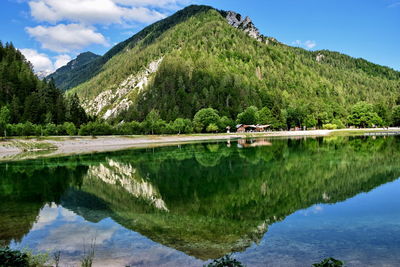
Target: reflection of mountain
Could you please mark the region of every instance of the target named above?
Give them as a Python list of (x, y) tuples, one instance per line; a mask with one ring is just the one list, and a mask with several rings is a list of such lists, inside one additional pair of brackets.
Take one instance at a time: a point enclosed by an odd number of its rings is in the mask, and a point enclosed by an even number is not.
[[(27, 176), (24, 183), (15, 183), (11, 178), (0, 183), (0, 196), (7, 195), (9, 200), (26, 199), (20, 192), (27, 192), (38, 199), (42, 196), (42, 203), (50, 201), (58, 202), (92, 222), (110, 217), (125, 227), (138, 232), (162, 244), (172, 247), (201, 259), (217, 258), (229, 252), (242, 250), (261, 238), (270, 224), (283, 219), (297, 210), (306, 208), (318, 203), (333, 203), (344, 200), (361, 192), (366, 192), (400, 176), (398, 157), (400, 153), (400, 143), (398, 138), (380, 138), (376, 140), (356, 138), (327, 138), (300, 140), (274, 140), (272, 146), (261, 146), (242, 149), (222, 143), (187, 145), (179, 147), (165, 147), (150, 151), (143, 150), (109, 153), (86, 156), (70, 157), (68, 162), (58, 161), (66, 167), (55, 167), (54, 160), (42, 160), (38, 169)], [(0, 171), (11, 177), (22, 170), (16, 164), (9, 164), (7, 173), (0, 167)], [(41, 181), (48, 178), (54, 181), (46, 186)], [(39, 182), (36, 193), (29, 187)], [(46, 187), (59, 194), (50, 194)]]
[(136, 174), (136, 169), (129, 164), (122, 164), (111, 159), (106, 162), (107, 163), (102, 163), (98, 166), (90, 166), (87, 176), (88, 179), (99, 179), (108, 184), (115, 185), (119, 185), (122, 189), (127, 191), (131, 195), (135, 198), (143, 199), (148, 202), (155, 207), (160, 210), (169, 211), (156, 188), (148, 181), (147, 181), (139, 175)]

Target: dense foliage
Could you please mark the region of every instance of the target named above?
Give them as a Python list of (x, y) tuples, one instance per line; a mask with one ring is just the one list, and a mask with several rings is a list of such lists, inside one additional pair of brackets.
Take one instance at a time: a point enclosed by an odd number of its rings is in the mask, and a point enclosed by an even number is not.
[[(242, 31), (230, 26), (217, 10), (207, 7), (191, 6), (170, 17), (168, 26), (164, 27), (165, 21), (154, 25), (121, 44), (121, 48), (107, 62), (93, 78), (73, 89), (82, 99), (92, 99), (104, 90), (113, 89), (131, 74), (140, 71), (152, 61), (163, 58), (161, 65), (145, 90), (132, 92), (129, 97), (134, 103), (130, 110), (120, 115), (118, 121), (142, 121), (154, 109), (158, 109), (160, 118), (167, 121), (183, 118), (191, 119), (200, 109), (210, 107), (218, 111), (220, 115), (233, 120), (248, 107), (253, 106), (264, 111), (263, 123), (279, 125), (275, 128), (314, 127), (322, 128), (326, 124), (341, 126), (352, 125), (354, 121), (350, 116), (354, 105), (362, 101), (372, 105), (373, 111), (367, 119), (373, 122), (353, 124), (362, 127), (381, 124), (388, 125), (393, 123), (391, 116), (393, 107), (400, 104), (400, 73), (389, 68), (370, 63), (361, 59), (355, 59), (342, 54), (325, 50), (312, 52), (284, 45), (271, 39), (266, 43), (256, 41)], [(173, 19), (180, 23), (172, 23)]]
[(48, 123), (61, 124), (67, 121), (72, 122), (77, 125), (87, 122), (87, 118), (86, 114), (80, 105), (79, 98), (75, 95), (66, 98), (61, 90), (57, 89), (53, 81), (40, 80), (34, 75), (31, 65), (17, 49), (11, 44), (3, 45), (0, 41), (0, 131), (2, 136), (7, 123), (15, 124), (25, 122), (29, 122), (33, 124), (41, 124)]
[(335, 258), (328, 258), (326, 259), (325, 259), (319, 263), (316, 263), (311, 266), (315, 267), (343, 267), (344, 265), (342, 261), (334, 259)]
[(232, 255), (225, 255), (225, 256), (219, 259), (214, 260), (213, 262), (208, 264), (209, 265), (204, 265), (204, 267), (244, 267), (244, 265), (242, 263), (235, 259), (230, 256)]
[(28, 255), (25, 253), (16, 250), (12, 250), (8, 247), (3, 247), (5, 248), (0, 248), (0, 262), (2, 267), (24, 267), (29, 266)]

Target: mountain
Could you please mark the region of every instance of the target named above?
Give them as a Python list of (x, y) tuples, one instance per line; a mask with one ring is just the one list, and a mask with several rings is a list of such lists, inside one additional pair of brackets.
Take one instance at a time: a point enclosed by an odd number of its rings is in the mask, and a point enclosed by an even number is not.
[(35, 72), (35, 74), (38, 78), (42, 80), (47, 77), (53, 73), (53, 71), (49, 70), (42, 70), (44, 71), (39, 71)]
[(61, 67), (51, 74), (46, 76), (49, 79), (53, 79), (56, 84), (58, 88), (65, 90), (82, 82), (86, 80), (81, 76), (80, 72), (87, 67), (88, 64), (92, 62), (101, 57), (101, 56), (95, 54), (91, 52), (85, 52), (78, 55), (77, 58), (71, 61), (66, 65)]
[[(260, 108), (267, 107), (275, 118), (289, 127), (305, 125), (320, 125), (337, 119), (345, 122), (353, 106), (361, 100), (372, 104), (377, 113), (385, 120), (389, 120), (389, 110), (400, 103), (400, 72), (359, 59), (328, 50), (310, 51), (280, 43), (276, 39), (262, 35), (250, 19), (234, 12), (220, 11), (207, 6), (189, 6), (173, 15), (146, 28), (127, 40), (117, 45), (104, 55), (79, 68), (79, 85), (75, 82), (71, 83), (70, 93), (76, 93), (84, 102), (85, 109), (91, 114), (104, 119), (119, 121), (143, 120), (152, 109), (157, 110), (162, 119), (169, 121), (179, 117), (190, 118), (201, 108), (211, 107), (219, 111), (220, 115), (235, 119), (238, 114), (251, 105)], [(70, 71), (60, 76), (60, 81), (66, 81)]]

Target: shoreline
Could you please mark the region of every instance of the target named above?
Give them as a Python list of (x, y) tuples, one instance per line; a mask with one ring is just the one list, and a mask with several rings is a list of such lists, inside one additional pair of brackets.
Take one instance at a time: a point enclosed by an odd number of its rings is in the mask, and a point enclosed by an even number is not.
[(356, 136), (372, 133), (390, 134), (392, 132), (398, 132), (400, 135), (400, 128), (390, 128), (388, 129), (378, 128), (372, 129), (351, 129), (329, 130), (291, 131), (264, 132), (262, 133), (234, 133), (204, 134), (178, 135), (130, 136), (98, 136), (94, 137), (86, 136), (77, 136), (73, 137), (67, 136), (22, 138), (17, 137), (0, 141), (0, 161), (8, 161), (30, 159), (40, 157), (51, 157), (114, 151), (135, 148), (175, 145), (187, 143), (209, 141), (225, 140), (247, 138), (260, 138), (281, 137), (285, 138), (300, 137), (339, 136)]

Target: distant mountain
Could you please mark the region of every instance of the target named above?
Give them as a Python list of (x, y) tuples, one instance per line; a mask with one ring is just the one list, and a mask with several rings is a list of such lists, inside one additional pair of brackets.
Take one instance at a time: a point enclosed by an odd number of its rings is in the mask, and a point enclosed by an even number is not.
[(95, 54), (91, 52), (85, 52), (78, 55), (77, 58), (71, 61), (66, 65), (58, 69), (53, 73), (52, 73), (46, 77), (49, 79), (53, 78), (55, 83), (57, 87), (64, 90), (68, 89), (72, 86), (77, 85), (85, 80), (80, 73), (82, 69), (87, 68), (87, 65), (92, 62), (101, 57), (101, 56)]
[(102, 57), (98, 57), (82, 66), (60, 74), (55, 82), (61, 88), (71, 88), (71, 93), (76, 92), (84, 102), (85, 109), (90, 113), (106, 119), (113, 119), (118, 121), (141, 120), (153, 109), (158, 110), (161, 118), (169, 121), (179, 117), (190, 118), (201, 108), (210, 107), (217, 109), (221, 116), (226, 116), (233, 119), (246, 108), (253, 105), (259, 108), (267, 107), (274, 118), (289, 127), (327, 123), (335, 119), (345, 121), (353, 105), (360, 101), (366, 101), (374, 105), (379, 115), (387, 117), (387, 110), (400, 103), (400, 72), (359, 59), (326, 50), (318, 51), (309, 51), (280, 43), (276, 39), (262, 35), (250, 19), (234, 12), (221, 11), (207, 6), (190, 6), (167, 18), (147, 27), (132, 37), (114, 47)]
[(54, 72), (50, 71), (52, 70), (45, 70), (43, 71), (36, 71), (35, 73), (38, 78), (42, 80), (47, 77)]

